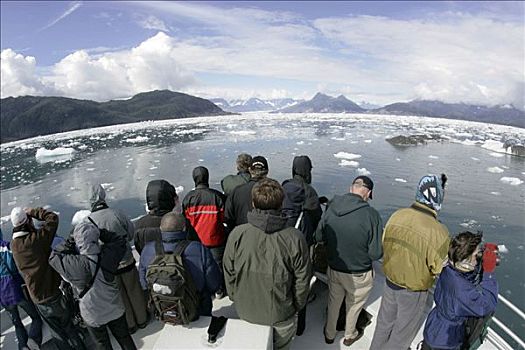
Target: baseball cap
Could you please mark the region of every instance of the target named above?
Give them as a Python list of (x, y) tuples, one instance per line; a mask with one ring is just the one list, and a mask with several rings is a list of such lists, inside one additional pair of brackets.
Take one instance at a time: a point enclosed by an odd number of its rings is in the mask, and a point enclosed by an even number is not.
[(268, 164), (266, 158), (262, 156), (255, 156), (257, 157), (253, 157), (251, 166), (249, 167), (252, 169), (268, 170)]
[(372, 193), (374, 185), (373, 181), (367, 176), (363, 175), (362, 175), (355, 178), (352, 184), (358, 184), (363, 186), (369, 189), (370, 190), (370, 194), (369, 198), (373, 200)]

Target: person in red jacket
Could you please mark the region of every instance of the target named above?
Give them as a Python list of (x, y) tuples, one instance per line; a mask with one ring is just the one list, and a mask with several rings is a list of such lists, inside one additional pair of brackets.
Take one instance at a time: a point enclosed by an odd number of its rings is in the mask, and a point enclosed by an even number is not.
[[(226, 234), (224, 224), (224, 210), (225, 198), (222, 193), (209, 187), (209, 172), (207, 168), (200, 166), (193, 169), (192, 175), (196, 187), (186, 195), (182, 203), (183, 212), (188, 221), (196, 232), (202, 244), (210, 250), (222, 273), (222, 262), (226, 241)], [(217, 294), (222, 295), (222, 290)]]

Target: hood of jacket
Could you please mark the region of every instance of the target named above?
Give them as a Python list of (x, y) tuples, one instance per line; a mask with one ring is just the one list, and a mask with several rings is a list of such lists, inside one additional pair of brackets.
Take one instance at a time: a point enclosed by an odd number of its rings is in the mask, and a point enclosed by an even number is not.
[(85, 255), (96, 255), (100, 253), (99, 236), (99, 230), (92, 224), (87, 222), (83, 222), (78, 224), (75, 228), (73, 232), (73, 237), (80, 254)]
[(296, 156), (293, 161), (292, 170), (292, 175), (295, 179), (296, 176), (300, 176), (306, 183), (310, 184), (312, 179), (311, 175), (312, 165), (310, 158), (307, 156)]
[(90, 187), (89, 192), (89, 197), (88, 199), (91, 206), (91, 211), (96, 211), (98, 210), (107, 208), (107, 205), (105, 201), (106, 197), (106, 193), (103, 187), (99, 184)]
[(198, 187), (209, 187), (209, 173), (208, 169), (202, 166), (200, 166), (193, 169), (192, 175), (195, 185), (196, 189)]
[(277, 210), (265, 210), (253, 209), (252, 211), (248, 212), (247, 217), (248, 223), (249, 223), (265, 232), (265, 233), (270, 234), (280, 231), (286, 228), (287, 218), (281, 214), (281, 211)]
[(329, 210), (333, 211), (337, 216), (343, 216), (360, 209), (365, 207), (369, 207), (369, 204), (363, 200), (361, 196), (352, 193), (348, 193), (342, 196), (337, 196), (339, 200), (332, 200), (329, 204)]
[(148, 210), (156, 216), (161, 216), (168, 212), (172, 211), (175, 206), (175, 201), (177, 197), (176, 191), (173, 185), (165, 180), (153, 180), (148, 183), (146, 191), (146, 197)]

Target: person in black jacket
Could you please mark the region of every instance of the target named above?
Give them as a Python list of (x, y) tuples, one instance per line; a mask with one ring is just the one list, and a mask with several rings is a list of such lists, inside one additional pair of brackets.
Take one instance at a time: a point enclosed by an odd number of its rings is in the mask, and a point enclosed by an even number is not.
[[(310, 158), (305, 155), (298, 156), (293, 159), (292, 170), (292, 179), (285, 180), (282, 185), (285, 194), (282, 212), (287, 218), (287, 227), (296, 227), (302, 232), (305, 237), (309, 247), (314, 244), (313, 235), (321, 218), (322, 211), (317, 193), (311, 185), (312, 175), (311, 176), (312, 164)], [(306, 304), (298, 315), (298, 325), (296, 334), (299, 336), (304, 333), (306, 322)]]
[(294, 157), (292, 168), (292, 179), (285, 180), (282, 185), (285, 193), (285, 198), (283, 202), (283, 212), (288, 219), (288, 226), (295, 226), (302, 211), (303, 214), (298, 227), (304, 235), (309, 246), (313, 244), (313, 235), (322, 216), (322, 211), (318, 195), (314, 188), (311, 186), (312, 174), (311, 176), (312, 164), (310, 158), (306, 155)]
[(148, 183), (146, 191), (147, 208), (149, 212), (135, 222), (135, 229), (134, 240), (135, 248), (140, 255), (146, 243), (150, 241), (161, 240), (160, 223), (163, 215), (174, 210), (178, 200), (178, 196), (173, 185), (171, 185), (167, 180), (153, 180)]
[(252, 159), (252, 164), (249, 169), (251, 176), (251, 180), (247, 183), (236, 187), (233, 191), (227, 198), (225, 208), (225, 221), (230, 231), (237, 226), (247, 223), (247, 213), (253, 209), (252, 198), (252, 189), (257, 182), (267, 177), (268, 171), (268, 161), (262, 156), (257, 156)]

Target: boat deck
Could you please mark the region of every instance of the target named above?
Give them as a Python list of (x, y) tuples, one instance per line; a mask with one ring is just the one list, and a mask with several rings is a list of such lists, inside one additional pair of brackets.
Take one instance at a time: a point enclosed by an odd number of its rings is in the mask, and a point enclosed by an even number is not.
[[(261, 340), (255, 341), (265, 330), (256, 326), (251, 327), (245, 321), (241, 327), (243, 332), (242, 336), (231, 334), (237, 332), (232, 325), (223, 332), (223, 336), (235, 338), (234, 342), (219, 338), (216, 344), (207, 344), (207, 319), (202, 319), (191, 324), (190, 329), (166, 325), (157, 321), (152, 322), (144, 329), (138, 330), (133, 336), (138, 349), (205, 349), (209, 348), (220, 349), (271, 349), (271, 343), (262, 344)], [(307, 307), (306, 329), (303, 335), (295, 338), (290, 348), (295, 349), (348, 349), (343, 343), (343, 332), (338, 332), (335, 343), (330, 345), (324, 343), (323, 330), (326, 314), (328, 291), (321, 274), (312, 287), (312, 293), (316, 296)], [(369, 349), (375, 327), (378, 312), (385, 283), (380, 264), (376, 264), (374, 268), (376, 273), (373, 288), (365, 307), (368, 312), (373, 315), (372, 322), (366, 329), (363, 337), (351, 346), (352, 349)], [(1, 316), (2, 334), (0, 338), (0, 349), (16, 349), (14, 328), (11, 324), (6, 312), (2, 309)], [(231, 319), (238, 319), (235, 309), (228, 297), (218, 300), (214, 300), (213, 315), (227, 317)], [(488, 340), (479, 349), (502, 349), (502, 347)], [(422, 340), (422, 328), (412, 344), (412, 349), (416, 349), (417, 344)], [(55, 349), (48, 341), (42, 348), (47, 349)], [(44, 328), (44, 340), (50, 339), (48, 330)], [(23, 320), (27, 324), (31, 320), (27, 317)], [(244, 344), (242, 339), (252, 339)], [(195, 342), (187, 341), (191, 337)], [(118, 348), (116, 342), (114, 347)]]

